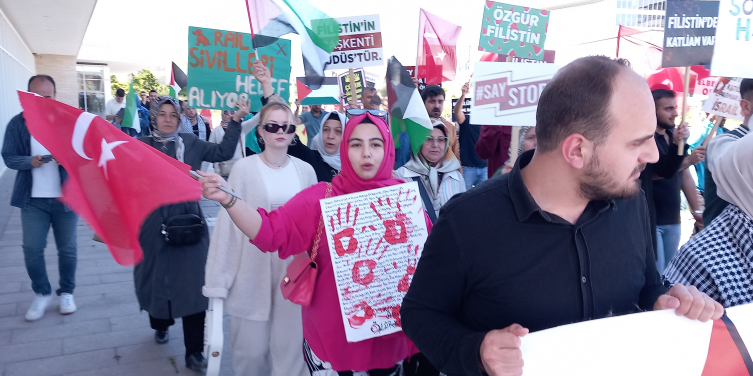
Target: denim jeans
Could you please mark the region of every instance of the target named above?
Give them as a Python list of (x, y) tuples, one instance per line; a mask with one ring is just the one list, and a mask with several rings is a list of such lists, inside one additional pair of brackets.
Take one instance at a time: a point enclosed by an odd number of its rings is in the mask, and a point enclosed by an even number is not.
[(480, 184), (488, 179), (488, 167), (479, 168), (463, 166), (463, 175), (465, 182), (467, 191), (474, 186)]
[(47, 236), (51, 225), (58, 251), (59, 283), (60, 288), (56, 291), (57, 295), (64, 293), (73, 293), (75, 285), (75, 274), (77, 259), (76, 229), (78, 218), (76, 214), (55, 198), (31, 198), (26, 207), (21, 209), (21, 216), (23, 239), (23, 249), (27, 271), (32, 283), (32, 290), (37, 294), (47, 295), (51, 294), (51, 286), (47, 275), (44, 251), (47, 244)]
[(681, 224), (675, 224), (673, 225), (657, 225), (656, 229), (657, 233), (657, 269), (660, 274), (662, 274), (667, 265), (670, 263), (674, 255), (678, 249), (681, 235)]

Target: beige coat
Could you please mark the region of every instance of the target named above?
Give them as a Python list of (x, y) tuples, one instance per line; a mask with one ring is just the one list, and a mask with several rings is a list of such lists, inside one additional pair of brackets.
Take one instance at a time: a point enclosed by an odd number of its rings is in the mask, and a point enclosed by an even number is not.
[[(220, 209), (212, 235), (206, 265), (205, 284), (202, 289), (205, 297), (216, 297), (225, 299), (224, 309), (229, 315), (247, 320), (266, 321), (270, 320), (271, 302), (273, 288), (279, 288), (280, 281), (273, 281), (271, 275), (272, 269), (283, 268), (293, 259), (281, 260), (276, 253), (264, 253), (250, 243), (248, 238), (234, 225), (226, 210)], [(251, 207), (259, 207), (270, 211), (270, 206), (266, 187), (257, 166), (259, 155), (255, 155), (238, 160), (233, 167), (228, 184), (245, 199)], [(310, 165), (292, 156), (291, 161), (296, 169), (303, 189), (317, 183), (315, 172)]]

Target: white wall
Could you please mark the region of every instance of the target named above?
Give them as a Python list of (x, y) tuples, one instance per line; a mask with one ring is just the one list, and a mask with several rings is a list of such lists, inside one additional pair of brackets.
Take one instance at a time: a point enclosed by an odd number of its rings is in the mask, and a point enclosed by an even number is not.
[[(27, 90), (27, 80), (35, 74), (35, 64), (34, 57), (31, 52), (0, 9), (0, 145), (2, 145), (7, 125), (11, 118), (22, 111), (17, 95), (16, 90)], [(4, 164), (0, 164), (0, 174), (7, 168)]]

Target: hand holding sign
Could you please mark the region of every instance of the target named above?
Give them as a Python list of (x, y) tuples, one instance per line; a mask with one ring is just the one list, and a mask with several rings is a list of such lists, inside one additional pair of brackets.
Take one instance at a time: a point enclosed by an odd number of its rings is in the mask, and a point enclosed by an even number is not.
[(518, 324), (514, 324), (501, 330), (494, 330), (487, 333), (480, 347), (479, 354), (484, 370), (491, 376), (522, 375), (524, 362), (520, 348), (521, 342), (520, 337), (525, 336), (529, 330)]
[(675, 130), (673, 133), (673, 141), (676, 145), (680, 145), (680, 143), (683, 143), (688, 139), (689, 135), (688, 123), (686, 122), (682, 122)]
[(251, 103), (250, 99), (240, 99), (236, 102), (237, 110), (233, 115), (233, 119), (237, 122), (241, 122), (245, 116), (246, 116), (250, 113)]
[(654, 305), (654, 310), (675, 309), (677, 315), (686, 317), (692, 320), (697, 320), (704, 322), (710, 319), (715, 320), (721, 318), (724, 312), (724, 308), (704, 293), (700, 292), (695, 286), (687, 286), (677, 283), (666, 294), (659, 297)]

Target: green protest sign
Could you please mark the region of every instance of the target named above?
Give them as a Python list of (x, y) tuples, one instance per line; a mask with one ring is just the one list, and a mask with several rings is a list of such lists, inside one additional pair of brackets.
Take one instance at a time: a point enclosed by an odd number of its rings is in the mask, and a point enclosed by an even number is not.
[(479, 49), (495, 53), (516, 56), (522, 58), (541, 60), (544, 56), (544, 48), (550, 13), (549, 11), (489, 1), (485, 1), (479, 45)]
[(290, 50), (290, 40), (280, 39), (268, 46), (258, 49), (259, 58), (254, 51), (250, 34), (244, 33), (196, 27), (189, 27), (188, 49), (188, 107), (229, 110), (235, 108), (235, 102), (240, 98), (251, 98), (251, 112), (258, 112), (261, 107), (260, 99), (263, 95), (261, 86), (252, 74), (254, 61), (260, 58), (263, 64), (270, 69), (272, 84), (276, 93), (286, 100), (289, 96), (289, 84), (291, 68)]

